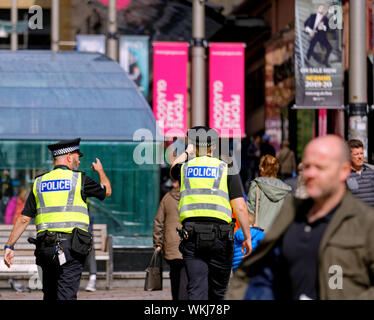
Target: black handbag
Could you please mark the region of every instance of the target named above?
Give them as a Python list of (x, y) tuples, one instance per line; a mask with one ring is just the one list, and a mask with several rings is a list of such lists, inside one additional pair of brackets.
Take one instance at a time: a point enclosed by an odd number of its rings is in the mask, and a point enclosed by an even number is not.
[(74, 228), (72, 232), (72, 237), (71, 250), (79, 254), (84, 255), (88, 255), (92, 248), (93, 242), (93, 236), (88, 232), (78, 228)]
[(146, 275), (144, 289), (145, 291), (149, 291), (162, 290), (162, 256), (161, 251), (157, 251), (155, 250), (153, 254), (149, 264), (145, 271), (146, 271)]

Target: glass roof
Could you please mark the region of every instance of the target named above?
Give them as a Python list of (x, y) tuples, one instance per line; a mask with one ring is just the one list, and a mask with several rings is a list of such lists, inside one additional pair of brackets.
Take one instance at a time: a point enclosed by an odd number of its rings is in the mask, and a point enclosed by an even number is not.
[(55, 140), (67, 139), (79, 136), (84, 140), (99, 141), (132, 141), (134, 133), (139, 129), (148, 129), (155, 138), (156, 123), (150, 106), (119, 64), (100, 54), (70, 51), (53, 54), (49, 51), (39, 51), (21, 50), (16, 52), (6, 51), (0, 51), (0, 139)]

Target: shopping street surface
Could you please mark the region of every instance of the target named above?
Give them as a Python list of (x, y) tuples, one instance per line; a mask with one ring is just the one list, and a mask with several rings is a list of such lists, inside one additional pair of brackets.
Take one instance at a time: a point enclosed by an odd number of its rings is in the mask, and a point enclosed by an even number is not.
[[(78, 300), (171, 300), (171, 295), (170, 288), (165, 288), (160, 291), (146, 291), (142, 288), (116, 288), (109, 290), (99, 289), (94, 292), (87, 292), (81, 289), (77, 296)], [(0, 289), (0, 300), (43, 300), (43, 295), (42, 291), (38, 290), (27, 292), (18, 293), (11, 289)]]

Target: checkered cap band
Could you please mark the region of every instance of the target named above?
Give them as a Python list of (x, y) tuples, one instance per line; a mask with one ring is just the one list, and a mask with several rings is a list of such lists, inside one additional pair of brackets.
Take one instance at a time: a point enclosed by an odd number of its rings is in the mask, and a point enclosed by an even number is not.
[(80, 149), (79, 145), (75, 146), (69, 147), (58, 149), (53, 151), (53, 155), (54, 157), (70, 153)]
[(198, 146), (203, 146), (203, 147), (207, 146), (211, 146), (212, 143), (208, 142), (210, 143), (204, 142), (200, 142), (199, 141)]

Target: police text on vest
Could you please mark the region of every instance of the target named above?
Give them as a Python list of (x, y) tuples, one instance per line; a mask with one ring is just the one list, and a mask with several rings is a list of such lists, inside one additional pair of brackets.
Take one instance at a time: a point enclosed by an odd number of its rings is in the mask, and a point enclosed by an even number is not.
[(71, 189), (71, 180), (67, 179), (62, 179), (64, 180), (56, 180), (42, 181), (41, 186), (41, 192), (60, 191), (67, 191)]
[(218, 176), (218, 168), (214, 167), (196, 166), (198, 167), (188, 167), (187, 172), (187, 177), (190, 178), (217, 178)]

